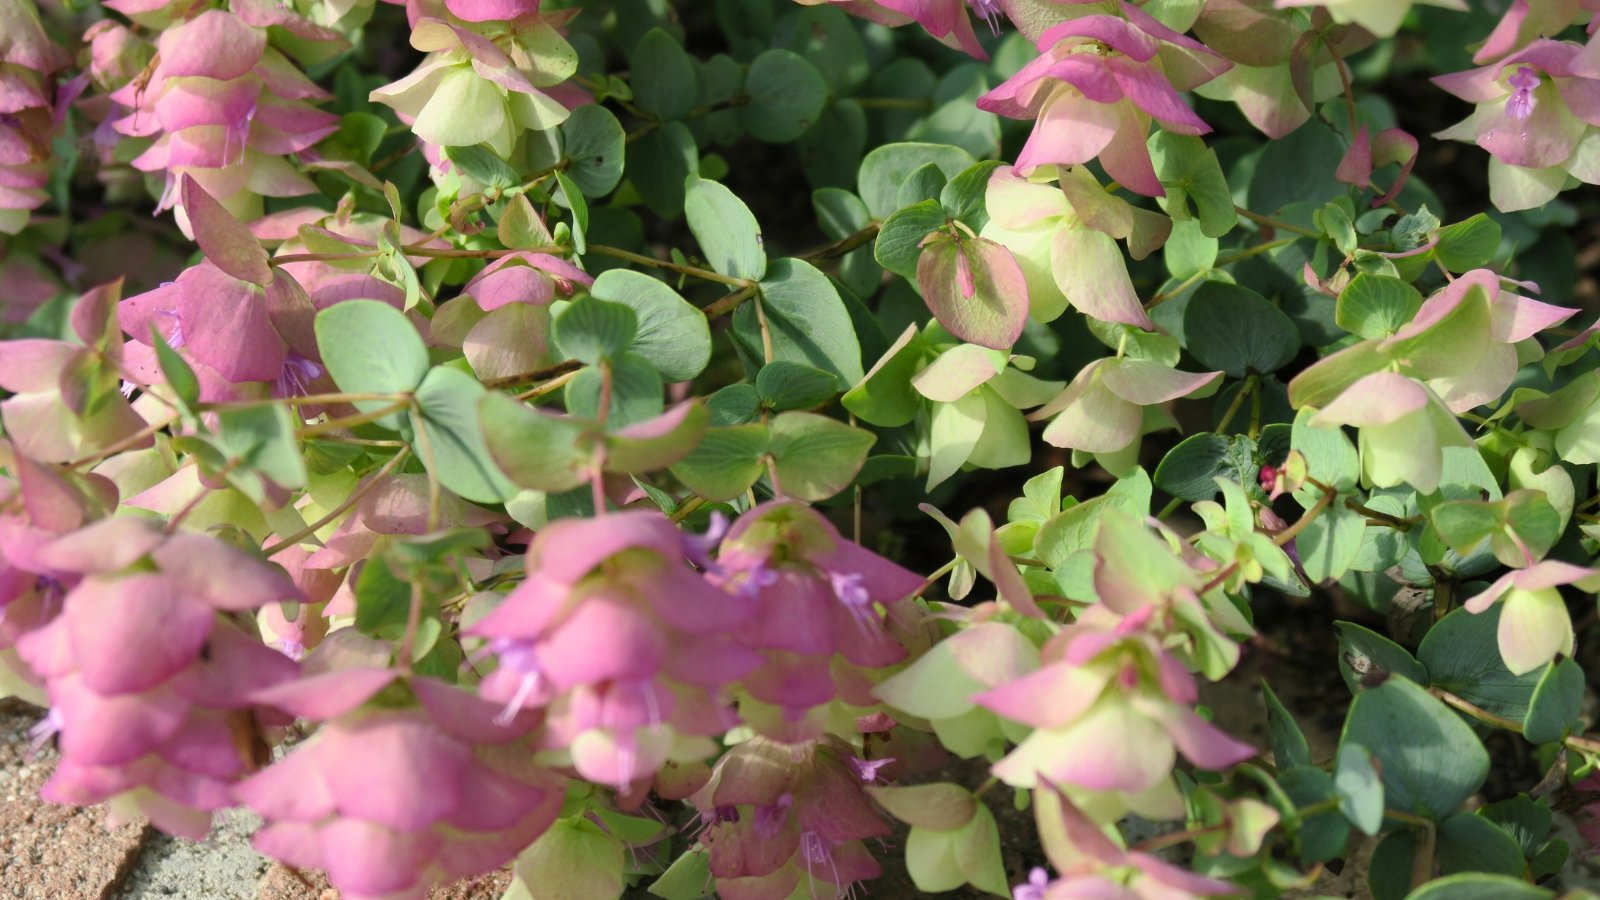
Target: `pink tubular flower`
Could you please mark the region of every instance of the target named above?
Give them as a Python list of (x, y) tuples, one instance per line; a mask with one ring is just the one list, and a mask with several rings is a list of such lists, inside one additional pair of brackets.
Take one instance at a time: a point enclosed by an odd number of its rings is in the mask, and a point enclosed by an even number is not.
[(59, 737), (61, 760), (41, 794), (50, 801), (83, 805), (109, 801), (116, 820), (144, 815), (168, 832), (199, 840), (208, 831), (212, 811), (232, 805), (231, 785), (259, 763), (260, 727), (248, 694), (294, 677), (295, 664), (241, 629), (230, 614), (297, 597), (295, 586), (280, 570), (223, 542), (194, 533), (167, 537), (145, 520), (114, 517), (67, 535), (41, 549), (37, 558), (53, 568), (82, 574), (82, 580), (66, 594), (60, 616), (18, 641), (19, 655), (45, 683)]
[(1567, 42), (1540, 40), (1496, 63), (1476, 69), (1435, 77), (1434, 84), (1476, 106), (1472, 115), (1434, 136), (1476, 143), (1490, 153), (1489, 171), (1491, 199), (1498, 209), (1509, 211), (1537, 207), (1556, 197), (1570, 176), (1586, 183), (1600, 183), (1600, 137), (1594, 129), (1600, 118), (1600, 45), (1581, 46)]
[[(763, 656), (763, 664), (745, 679), (741, 715), (761, 733), (779, 740), (800, 741), (819, 736), (838, 700), (856, 708), (876, 705), (863, 670), (888, 666), (905, 658), (906, 650), (885, 628), (885, 621), (909, 612), (905, 603), (922, 585), (921, 577), (841, 537), (832, 524), (810, 507), (792, 501), (774, 501), (753, 508), (733, 525), (721, 546), (711, 579), (750, 603), (756, 614), (739, 632), (740, 641)], [(877, 612), (881, 603), (888, 615)]]
[(979, 705), (1037, 729), (991, 770), (998, 778), (1013, 786), (1031, 788), (1047, 782), (1063, 786), (1077, 799), (1093, 800), (1092, 814), (1097, 820), (1112, 821), (1130, 810), (1150, 818), (1173, 818), (1183, 815), (1184, 801), (1170, 773), (1179, 753), (1201, 769), (1225, 769), (1255, 754), (1255, 749), (1234, 739), (1192, 712), (1198, 696), (1194, 678), (1148, 631), (1140, 630), (1150, 615), (1132, 615), (1110, 630), (1072, 625), (1043, 648), (1041, 669), (974, 698)]
[(316, 188), (283, 157), (306, 149), (338, 129), (338, 118), (309, 105), (330, 96), (300, 73), (282, 54), (267, 45), (267, 32), (232, 13), (211, 9), (162, 33), (158, 46), (159, 62), (148, 80), (136, 79), (116, 91), (112, 98), (129, 111), (113, 125), (123, 135), (156, 139), (132, 164), (141, 171), (165, 173), (166, 185), (157, 209), (179, 206), (179, 225), (189, 228), (178, 190), (185, 174), (191, 175), (236, 216), (247, 220), (260, 215), (263, 196), (290, 196), (312, 193)]
[(509, 728), (495, 723), (496, 707), (452, 686), (418, 677), (401, 683), (391, 670), (356, 668), (316, 675), (257, 692), (256, 700), (323, 724), (309, 741), (234, 788), (234, 796), (267, 820), (252, 842), (259, 851), (297, 868), (322, 869), (347, 900), (421, 900), (432, 886), (487, 872), (506, 864), (548, 828), (558, 814), (564, 793), (562, 778), (535, 765), (521, 739), (538, 718), (524, 715)]
[(82, 87), (63, 86), (58, 93), (51, 76), (69, 64), (70, 56), (46, 36), (32, 0), (0, 0), (0, 234), (17, 234), (28, 222), (30, 211), (42, 205), (47, 198), (46, 187), (50, 178), (51, 142), (71, 100)]
[(1207, 134), (1211, 129), (1183, 102), (1157, 55), (1166, 43), (1188, 51), (1193, 71), (1185, 75), (1183, 88), (1191, 88), (1227, 70), (1229, 64), (1196, 42), (1174, 32), (1130, 6), (1129, 19), (1108, 15), (1089, 15), (1068, 20), (1046, 30), (1036, 42), (1041, 55), (978, 101), (979, 108), (1012, 118), (1037, 120), (1033, 132), (1016, 161), (1016, 170), (1024, 176), (1043, 165), (1073, 166), (1098, 158), (1110, 176), (1136, 192), (1150, 196), (1164, 196), (1145, 143), (1152, 118), (1174, 132), (1191, 135)]
[(847, 745), (831, 736), (800, 744), (781, 744), (759, 737), (737, 745), (719, 759), (709, 782), (689, 800), (700, 810), (699, 844), (707, 848), (709, 869), (721, 896), (744, 898), (849, 896), (853, 884), (877, 877), (883, 871), (862, 842), (890, 834), (890, 827), (863, 789), (872, 779), (877, 764), (858, 760)]
[(558, 521), (539, 532), (527, 552), (528, 579), (466, 633), (486, 638), (499, 667), (480, 684), (480, 695), (504, 707), (506, 716), (524, 708), (545, 708), (548, 722), (538, 741), (545, 758), (560, 766), (570, 764), (586, 779), (623, 789), (648, 780), (667, 761), (697, 761), (715, 754), (707, 738), (724, 732), (732, 723), (721, 696), (726, 687), (759, 665), (760, 659), (736, 640), (732, 632), (755, 611), (749, 603), (716, 589), (687, 565), (685, 537), (658, 512), (629, 512), (602, 518)]

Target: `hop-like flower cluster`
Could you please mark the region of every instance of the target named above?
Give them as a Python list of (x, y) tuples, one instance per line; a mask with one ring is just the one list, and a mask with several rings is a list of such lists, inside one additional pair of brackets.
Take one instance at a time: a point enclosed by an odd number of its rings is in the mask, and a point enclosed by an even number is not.
[(161, 33), (155, 69), (118, 89), (112, 98), (128, 111), (112, 127), (125, 136), (155, 139), (131, 164), (141, 171), (160, 174), (166, 180), (158, 208), (179, 207), (179, 225), (189, 227), (179, 194), (183, 175), (190, 175), (237, 216), (248, 220), (261, 214), (263, 196), (283, 197), (312, 193), (316, 189), (285, 157), (309, 148), (338, 128), (338, 118), (311, 105), (330, 96), (308, 79), (283, 54), (268, 45), (267, 29), (249, 24), (240, 15), (211, 8)]
[(424, 897), (431, 886), (486, 872), (505, 864), (547, 829), (560, 812), (564, 780), (534, 763), (524, 737), (539, 717), (527, 714), (509, 722), (498, 721), (496, 707), (460, 689), (421, 677), (400, 682), (390, 669), (355, 668), (321, 673), (259, 692), (255, 699), (321, 724), (315, 737), (235, 788), (235, 795), (267, 821), (252, 841), (258, 850), (296, 867), (322, 869), (349, 900), (405, 900)]
[(863, 761), (835, 737), (798, 744), (782, 744), (758, 737), (734, 747), (720, 759), (709, 782), (690, 799), (700, 813), (699, 843), (707, 849), (710, 872), (722, 897), (846, 896), (852, 884), (878, 877), (882, 869), (862, 842), (888, 835), (891, 829), (863, 788), (874, 780), (877, 763)]
[(28, 223), (30, 211), (45, 203), (50, 175), (51, 144), (68, 106), (82, 88), (82, 82), (57, 86), (52, 77), (71, 62), (68, 54), (47, 36), (32, 0), (0, 0), (0, 234), (16, 234)]
[(19, 656), (43, 682), (52, 708), (47, 723), (59, 730), (60, 762), (41, 793), (52, 801), (84, 805), (109, 801), (116, 817), (144, 816), (171, 833), (198, 839), (208, 831), (212, 811), (233, 805), (232, 785), (258, 765), (266, 749), (251, 693), (295, 677), (296, 665), (243, 629), (231, 614), (298, 597), (295, 586), (281, 570), (217, 539), (195, 534), (167, 537), (145, 519), (110, 518), (56, 540), (38, 552), (42, 564), (82, 577), (65, 596), (61, 615), (18, 641)]
[(698, 761), (715, 753), (709, 739), (736, 724), (725, 704), (725, 689), (761, 664), (761, 657), (741, 644), (733, 632), (756, 615), (757, 607), (744, 598), (718, 589), (687, 564), (688, 546), (682, 533), (659, 512), (629, 512), (591, 520), (562, 520), (542, 530), (527, 549), (527, 580), (467, 632), (486, 639), (499, 667), (481, 683), (480, 694), (512, 713), (525, 708), (544, 708), (547, 722), (537, 741), (547, 761), (572, 766), (585, 778), (623, 790), (646, 781), (668, 760)]
[(759, 667), (745, 678), (740, 710), (745, 721), (771, 738), (798, 741), (817, 737), (830, 723), (854, 721), (849, 707), (866, 708), (876, 704), (866, 671), (894, 664), (905, 658), (906, 650), (885, 625), (910, 612), (905, 603), (921, 586), (921, 577), (841, 537), (832, 524), (810, 507), (792, 501), (776, 501), (755, 507), (733, 525), (721, 544), (712, 579), (751, 604), (755, 613), (739, 631), (740, 642), (763, 656)]

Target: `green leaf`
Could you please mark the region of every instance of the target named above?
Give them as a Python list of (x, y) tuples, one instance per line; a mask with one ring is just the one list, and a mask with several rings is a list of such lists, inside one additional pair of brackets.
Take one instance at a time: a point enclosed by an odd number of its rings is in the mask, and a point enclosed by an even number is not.
[(551, 334), (562, 353), (587, 365), (594, 365), (604, 360), (614, 359), (631, 346), (639, 327), (638, 318), (632, 307), (626, 304), (589, 297), (571, 304), (553, 323)]
[(912, 172), (903, 180), (897, 193), (897, 204), (902, 207), (929, 200), (937, 200), (947, 183), (947, 178), (934, 163), (927, 163)]
[(709, 895), (713, 880), (709, 866), (709, 852), (696, 845), (679, 856), (647, 889), (650, 894), (670, 900), (699, 900)]
[[(1322, 514), (1308, 523), (1294, 543), (1307, 577), (1314, 583), (1320, 584), (1340, 578), (1350, 569), (1362, 546), (1367, 526), (1363, 516), (1347, 507), (1337, 497)], [(1307, 492), (1313, 497), (1321, 493), (1312, 489), (1315, 493)]]
[(785, 412), (774, 418), (771, 424), (771, 449), (783, 493), (810, 502), (826, 499), (848, 486), (862, 466), (872, 445), (876, 442), (876, 434), (820, 415), (801, 412)]
[(939, 203), (949, 218), (963, 222), (975, 232), (979, 232), (987, 224), (989, 217), (986, 210), (986, 196), (989, 181), (994, 171), (1003, 164), (997, 160), (983, 160), (963, 170), (949, 181), (940, 192)]
[(1520, 846), (1514, 838), (1498, 825), (1487, 818), (1470, 812), (1459, 812), (1444, 819), (1438, 826), (1437, 858), (1441, 872), (1447, 875), (1462, 872), (1480, 872), (1520, 878), (1524, 867), (1524, 857)]
[(200, 384), (192, 368), (185, 359), (171, 347), (156, 327), (151, 325), (151, 343), (155, 350), (158, 364), (163, 379), (172, 390), (184, 411), (192, 414), (198, 405), (200, 396)]
[(1585, 682), (1582, 669), (1569, 658), (1562, 658), (1547, 666), (1538, 681), (1529, 700), (1523, 731), (1525, 738), (1536, 744), (1558, 741), (1581, 727), (1581, 709)]
[[(830, 280), (809, 263), (794, 259), (774, 260), (760, 286), (761, 303), (772, 339), (774, 358), (801, 363), (832, 373), (839, 381), (838, 390), (846, 390), (862, 378), (861, 351), (850, 314)], [(756, 359), (761, 358), (763, 345), (760, 326), (753, 303), (747, 302), (735, 311), (732, 324), (735, 336), (746, 352)]]
[(416, 406), (411, 413), (415, 454), (444, 487), (466, 500), (484, 503), (500, 503), (515, 493), (515, 486), (505, 478), (490, 456), (479, 415), (479, 401), (487, 393), (485, 388), (471, 376), (449, 366), (437, 366), (429, 372), (416, 392)]
[(1293, 320), (1262, 296), (1246, 288), (1221, 282), (1208, 281), (1197, 288), (1188, 303), (1184, 315), (1184, 326), (1188, 350), (1206, 366), (1237, 378), (1253, 373), (1270, 373), (1289, 363), (1298, 353), (1301, 342), (1299, 331)]
[(884, 222), (875, 241), (873, 251), (874, 257), (881, 266), (908, 279), (915, 279), (918, 260), (922, 253), (921, 241), (931, 233), (943, 228), (947, 221), (947, 213), (938, 201), (930, 199), (899, 209)]
[(711, 267), (723, 275), (759, 280), (766, 274), (767, 264), (760, 226), (743, 202), (723, 185), (692, 175), (686, 181), (684, 212), (689, 226)]
[(643, 201), (653, 213), (664, 219), (677, 219), (684, 211), (686, 179), (698, 171), (700, 162), (699, 149), (689, 128), (681, 122), (669, 121), (639, 138), (626, 155), (626, 174)]
[(1462, 272), (1487, 265), (1498, 251), (1502, 236), (1501, 226), (1484, 213), (1479, 213), (1463, 221), (1438, 229), (1437, 236), (1438, 242), (1433, 251), (1434, 258), (1446, 269), (1453, 272)]
[(1318, 207), (1346, 191), (1346, 187), (1333, 177), (1345, 153), (1344, 141), (1319, 119), (1313, 118), (1285, 137), (1267, 142), (1256, 163), (1249, 187), (1245, 207), (1262, 214), (1273, 214), (1292, 204), (1313, 203)]
[(1166, 191), (1166, 197), (1161, 200), (1161, 205), (1176, 221), (1193, 216), (1199, 219), (1201, 232), (1208, 237), (1217, 238), (1229, 232), (1237, 222), (1233, 196), (1214, 151), (1200, 138), (1158, 129), (1149, 139), (1148, 146), (1156, 173)]
[(1418, 649), (1418, 659), (1428, 671), (1430, 684), (1455, 694), (1491, 712), (1520, 722), (1526, 715), (1530, 699), (1541, 674), (1538, 669), (1517, 677), (1507, 669), (1499, 652), (1497, 635), (1503, 604), (1495, 604), (1481, 614), (1457, 608), (1435, 624), (1424, 637)]
[(1349, 689), (1354, 693), (1363, 678), (1378, 678), (1387, 673), (1400, 676), (1420, 684), (1427, 683), (1428, 672), (1411, 654), (1398, 644), (1355, 623), (1340, 621), (1335, 623), (1340, 643), (1340, 671)]
[(601, 274), (590, 289), (591, 297), (626, 306), (636, 315), (637, 327), (630, 349), (649, 360), (668, 382), (687, 382), (699, 375), (709, 362), (712, 350), (710, 330), (704, 314), (662, 281), (646, 274), (624, 269), (612, 269)]
[(762, 403), (769, 409), (776, 411), (812, 408), (832, 398), (837, 391), (837, 379), (831, 374), (806, 365), (780, 360), (761, 368), (754, 385)]
[(1392, 276), (1363, 273), (1354, 277), (1339, 295), (1336, 303), (1335, 320), (1339, 327), (1370, 340), (1386, 338), (1411, 321), (1423, 302), (1422, 295), (1409, 283)]
[(727, 386), (714, 393), (706, 400), (713, 427), (748, 423), (755, 420), (759, 411), (760, 399), (753, 385), (741, 382)]
[(584, 483), (589, 476), (596, 444), (580, 420), (536, 410), (506, 395), (490, 392), (481, 398), (478, 405), (487, 448), (500, 469), (518, 485), (553, 494), (572, 489)]
[(1218, 490), (1215, 478), (1219, 477), (1247, 485), (1253, 483), (1260, 468), (1252, 461), (1256, 443), (1245, 435), (1223, 436), (1208, 432), (1200, 432), (1185, 439), (1166, 454), (1158, 465), (1153, 476), (1155, 486), (1182, 500), (1193, 502), (1214, 498)]
[(503, 160), (483, 146), (451, 146), (445, 148), (445, 154), (460, 173), (494, 191), (504, 191), (518, 184), (520, 180), (515, 170)]
[(1268, 716), (1269, 741), (1276, 769), (1285, 770), (1298, 766), (1310, 765), (1312, 761), (1308, 742), (1298, 725), (1264, 678), (1261, 685)]
[(745, 493), (760, 477), (765, 469), (763, 460), (770, 443), (767, 427), (758, 423), (726, 427), (716, 427), (708, 429), (698, 446), (685, 459), (670, 467), (672, 474), (698, 495), (714, 502), (731, 500)]
[(525, 194), (511, 195), (497, 223), (497, 238), (509, 248), (525, 250), (550, 244), (551, 236)]
[[(1301, 862), (1320, 862), (1333, 859), (1343, 855), (1349, 842), (1350, 825), (1343, 815), (1334, 810), (1302, 818), (1298, 833)], [(1325, 802), (1336, 795), (1333, 779), (1327, 772), (1307, 766), (1298, 766), (1281, 772), (1279, 783), (1296, 807), (1302, 808)]]
[(357, 629), (363, 633), (376, 634), (382, 630), (404, 625), (407, 619), (411, 600), (411, 586), (396, 576), (382, 554), (370, 556), (363, 564), (355, 585), (356, 610), (355, 623)]
[[(633, 352), (623, 352), (610, 362), (612, 387), (605, 423), (608, 430), (615, 431), (649, 420), (661, 414), (665, 408), (664, 384), (658, 371), (647, 359)], [(600, 367), (593, 366), (582, 369), (564, 389), (568, 412), (593, 420), (599, 420), (603, 380)]]
[(828, 97), (828, 86), (818, 68), (799, 55), (787, 50), (772, 48), (764, 51), (752, 62), (747, 73), (744, 91), (748, 101), (737, 109), (740, 124), (752, 137), (770, 143), (786, 143), (795, 140), (807, 131), (820, 115)]
[(598, 198), (609, 194), (621, 179), (625, 163), (625, 132), (615, 116), (602, 105), (587, 104), (575, 108), (560, 128), (564, 143), (564, 155), (568, 162), (565, 172), (584, 196)]
[(1303, 409), (1297, 415), (1292, 427), (1291, 446), (1305, 457), (1309, 475), (1343, 492), (1353, 490), (1359, 480), (1360, 470), (1359, 456), (1355, 447), (1342, 430), (1336, 427), (1324, 428), (1310, 425), (1309, 421), (1316, 411), (1312, 409)]
[(1481, 873), (1464, 873), (1432, 880), (1406, 895), (1405, 900), (1545, 900), (1555, 897), (1554, 892), (1531, 885), (1519, 878)]
[(575, 182), (564, 172), (559, 170), (554, 173), (564, 205), (570, 209), (572, 216), (571, 230), (575, 252), (581, 256), (587, 252), (586, 237), (589, 227), (589, 211), (587, 202)]
[(654, 28), (641, 39), (628, 59), (630, 88), (634, 91), (634, 104), (645, 112), (665, 120), (682, 118), (694, 107), (699, 92), (694, 62), (677, 41), (661, 28)]
[[(404, 314), (385, 303), (372, 300), (351, 300), (332, 305), (317, 314), (314, 326), (319, 352), (330, 376), (341, 391), (357, 393), (409, 393), (421, 383), (429, 368), (428, 351), (416, 329)], [(393, 400), (357, 400), (353, 405), (364, 414), (393, 406)], [(397, 431), (401, 423), (401, 413), (392, 413), (376, 421), (383, 427)]]
[(841, 401), (845, 408), (862, 420), (884, 427), (897, 427), (911, 422), (923, 405), (923, 400), (911, 384), (927, 351), (915, 323), (909, 325), (896, 341), (859, 383), (846, 392)]
[(1377, 834), (1382, 824), (1384, 808), (1383, 786), (1370, 753), (1358, 744), (1344, 743), (1339, 749), (1334, 780), (1342, 814), (1361, 831), (1369, 836)]
[(1183, 280), (1207, 271), (1215, 265), (1219, 246), (1218, 239), (1204, 235), (1197, 219), (1174, 221), (1171, 233), (1163, 246), (1163, 258), (1169, 274), (1176, 279)]
[(834, 96), (848, 96), (864, 83), (872, 72), (866, 47), (851, 18), (834, 6), (812, 6), (793, 9), (779, 20), (772, 34), (772, 45), (798, 53), (816, 66)]
[(858, 192), (873, 217), (883, 219), (898, 208), (896, 201), (902, 183), (912, 172), (929, 163), (935, 164), (947, 178), (952, 178), (975, 163), (974, 157), (961, 148), (948, 145), (925, 143), (895, 143), (878, 146), (864, 157), (858, 175)]
[(699, 442), (707, 430), (709, 415), (702, 403), (692, 400), (674, 407), (660, 416), (609, 436), (606, 440), (605, 471), (638, 474), (666, 468), (687, 456)]
[(1352, 703), (1341, 737), (1341, 748), (1354, 743), (1368, 749), (1380, 767), (1387, 807), (1433, 818), (1446, 817), (1482, 786), (1489, 769), (1489, 758), (1470, 726), (1413, 680), (1392, 677), (1375, 687), (1360, 691)]
[(296, 422), (286, 406), (274, 404), (237, 409), (228, 409), (217, 412), (217, 447), (230, 457), (244, 461), (244, 468), (257, 472), (282, 488), (291, 489), (305, 487), (307, 478), (305, 462), (296, 443)]
[(1523, 857), (1530, 859), (1536, 856), (1545, 844), (1553, 822), (1553, 813), (1551, 807), (1524, 794), (1518, 794), (1512, 797), (1480, 807), (1477, 813), (1502, 828), (1517, 841)]

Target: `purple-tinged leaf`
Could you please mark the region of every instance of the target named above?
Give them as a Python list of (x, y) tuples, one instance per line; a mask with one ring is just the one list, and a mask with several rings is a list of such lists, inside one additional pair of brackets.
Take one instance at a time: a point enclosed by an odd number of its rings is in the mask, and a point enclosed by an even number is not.
[(970, 343), (999, 350), (1007, 350), (1020, 338), (1028, 314), (1028, 290), (1022, 270), (1008, 249), (987, 239), (978, 238), (967, 240), (942, 240), (929, 244), (918, 261), (917, 280), (928, 306), (940, 323), (955, 336)]
[(266, 253), (249, 229), (236, 219), (189, 175), (183, 175), (182, 204), (197, 242), (206, 256), (215, 266), (233, 277), (261, 286), (269, 284), (274, 277)]

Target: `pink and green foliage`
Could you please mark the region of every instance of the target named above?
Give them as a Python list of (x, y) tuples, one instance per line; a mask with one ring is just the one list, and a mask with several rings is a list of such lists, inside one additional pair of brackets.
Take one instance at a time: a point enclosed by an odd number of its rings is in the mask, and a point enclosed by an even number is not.
[[(686, 4), (553, 0), (0, 2), (0, 693), (40, 707), (36, 741), (58, 751), (43, 796), (202, 840), (218, 810), (253, 810), (255, 849), (293, 868), (323, 870), (344, 897), (400, 900), (500, 868), (515, 873), (506, 900), (893, 897), (964, 891), (1024, 900), (1307, 896), (1343, 865), (1377, 898), (1557, 897), (1567, 855), (1595, 855), (1599, 746), (1588, 709), (1600, 550), (1600, 335), (1587, 240), (1600, 220), (1600, 2), (1517, 0), (1486, 11), (1452, 0), (739, 0)], [(1576, 848), (1554, 835), (1557, 815), (1578, 808)]]

